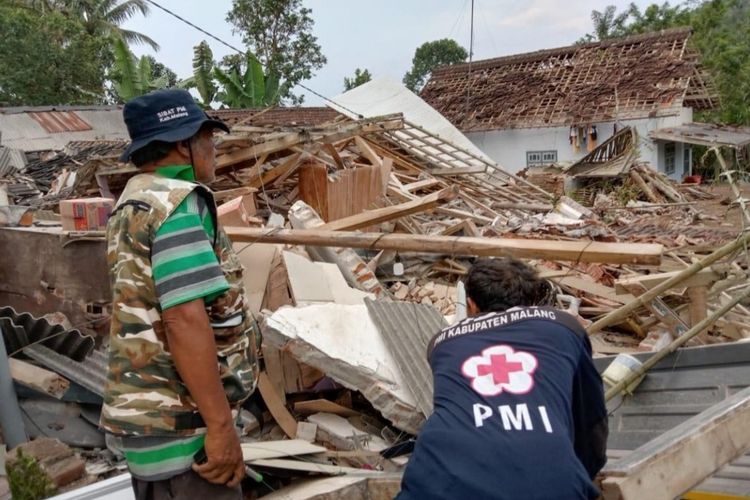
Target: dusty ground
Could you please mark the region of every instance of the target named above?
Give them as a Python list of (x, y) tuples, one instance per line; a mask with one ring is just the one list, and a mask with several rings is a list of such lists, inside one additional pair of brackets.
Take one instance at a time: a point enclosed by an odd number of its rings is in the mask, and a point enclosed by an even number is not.
[[(742, 221), (741, 210), (738, 205), (730, 205), (726, 202), (735, 199), (729, 184), (718, 184), (707, 187), (708, 191), (715, 195), (717, 199), (701, 201), (695, 206), (699, 208), (702, 213), (716, 218), (718, 220), (704, 220), (700, 222), (700, 226), (709, 227), (735, 228), (739, 231), (742, 227)], [(745, 198), (750, 199), (750, 184), (744, 182), (740, 187), (741, 194)]]

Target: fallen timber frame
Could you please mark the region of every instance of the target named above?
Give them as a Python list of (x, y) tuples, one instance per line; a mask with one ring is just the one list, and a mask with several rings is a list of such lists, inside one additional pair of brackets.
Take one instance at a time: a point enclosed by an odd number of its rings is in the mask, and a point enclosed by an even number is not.
[(559, 260), (596, 263), (659, 265), (663, 251), (662, 244), (642, 244), (512, 239), (417, 235), (407, 234), (362, 233), (346, 231), (329, 231), (322, 229), (309, 229), (299, 230), (233, 227), (225, 227), (225, 232), (234, 242), (291, 244), (326, 247), (366, 248), (376, 250), (393, 250), (405, 252), (413, 252), (476, 256), (510, 256), (529, 259)]

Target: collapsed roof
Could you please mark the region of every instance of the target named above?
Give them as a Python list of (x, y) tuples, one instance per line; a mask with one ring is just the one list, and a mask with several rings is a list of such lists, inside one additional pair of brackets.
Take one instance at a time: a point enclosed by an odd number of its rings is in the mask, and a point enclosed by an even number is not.
[(716, 102), (712, 89), (701, 70), (698, 54), (689, 46), (690, 28), (677, 28), (624, 38), (583, 44), (436, 68), (420, 96), (464, 132), (516, 128), (550, 127), (677, 114), (684, 105), (698, 109), (711, 109)]

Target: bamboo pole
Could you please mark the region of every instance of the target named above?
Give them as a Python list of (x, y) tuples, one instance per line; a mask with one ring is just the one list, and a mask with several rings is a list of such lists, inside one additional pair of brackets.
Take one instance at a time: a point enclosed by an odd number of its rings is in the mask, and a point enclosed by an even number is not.
[(626, 318), (633, 312), (664, 292), (678, 285), (686, 279), (690, 277), (724, 257), (733, 253), (746, 245), (750, 242), (750, 231), (735, 240), (721, 247), (698, 262), (694, 263), (678, 274), (656, 286), (634, 300), (611, 312), (588, 327), (586, 331), (590, 334), (595, 333), (606, 327)]
[(375, 250), (393, 250), (404, 252), (433, 253), (451, 255), (484, 256), (509, 256), (528, 259), (561, 260), (578, 262), (623, 263), (655, 265), (660, 264), (663, 247), (657, 244), (610, 243), (583, 241), (558, 241), (506, 238), (486, 238), (451, 236), (433, 236), (409, 234), (363, 233), (347, 231), (327, 231), (319, 228), (307, 229), (281, 229), (226, 227), (225, 232), (234, 242), (290, 244), (323, 247), (363, 248)]
[(739, 204), (744, 217), (749, 224), (750, 222), (750, 213), (743, 197), (728, 167), (722, 153), (718, 147), (714, 147), (712, 150), (716, 156), (721, 166), (723, 173), (726, 178), (735, 197), (735, 201)]
[(662, 349), (648, 359), (639, 367), (626, 377), (606, 391), (605, 396), (606, 401), (610, 400), (621, 392), (664, 358), (675, 351), (689, 340), (708, 328), (725, 314), (737, 305), (741, 301), (750, 296), (750, 286), (744, 292), (735, 297), (712, 314), (694, 326), (667, 346)]

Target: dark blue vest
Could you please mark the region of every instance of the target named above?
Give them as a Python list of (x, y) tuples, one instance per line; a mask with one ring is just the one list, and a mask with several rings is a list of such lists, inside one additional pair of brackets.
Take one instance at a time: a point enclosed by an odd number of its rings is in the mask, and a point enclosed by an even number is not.
[(470, 318), (443, 330), (430, 342), (429, 355), (434, 377), (434, 410), (418, 436), (416, 447), (405, 472), (400, 499), (422, 498), (571, 499), (597, 498), (598, 492), (590, 479), (604, 464), (603, 451), (606, 440), (606, 414), (601, 378), (592, 364), (589, 338), (572, 316), (552, 308), (518, 308), (510, 311)]

